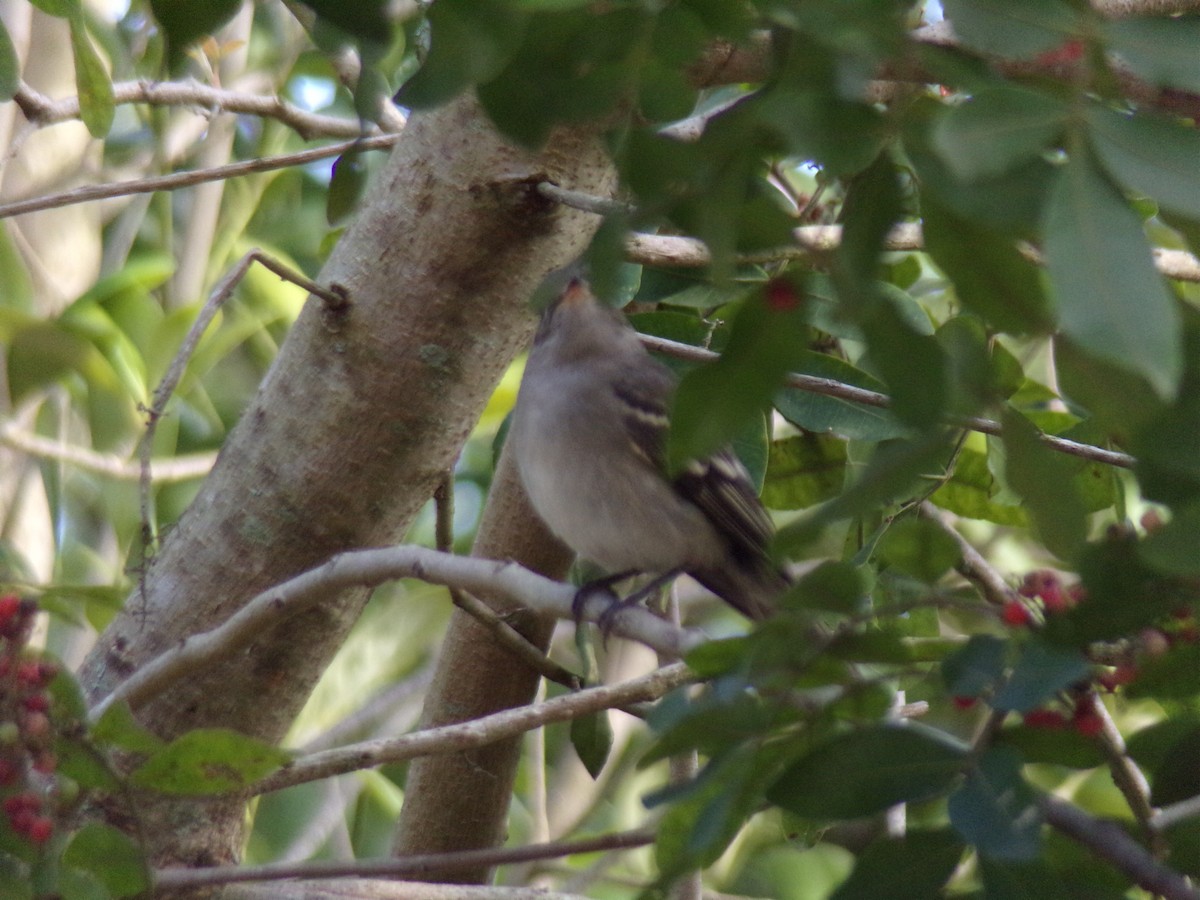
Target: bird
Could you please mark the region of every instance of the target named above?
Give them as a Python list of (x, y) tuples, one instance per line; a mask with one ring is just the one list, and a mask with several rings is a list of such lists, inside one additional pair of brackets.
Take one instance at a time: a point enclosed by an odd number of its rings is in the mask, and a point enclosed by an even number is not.
[[(580, 588), (575, 605), (577, 619), (585, 596), (635, 574), (656, 574), (651, 589), (685, 572), (752, 621), (771, 616), (790, 580), (767, 554), (774, 528), (743, 465), (729, 448), (689, 462), (675, 475), (668, 474), (666, 451), (670, 404), (677, 384), (675, 373), (648, 353), (624, 314), (600, 302), (582, 274), (574, 273), (543, 313), (525, 369), (508, 433), (520, 479), (535, 512), (555, 536), (576, 553), (614, 574)], [(642, 599), (648, 592), (645, 588), (626, 600)]]

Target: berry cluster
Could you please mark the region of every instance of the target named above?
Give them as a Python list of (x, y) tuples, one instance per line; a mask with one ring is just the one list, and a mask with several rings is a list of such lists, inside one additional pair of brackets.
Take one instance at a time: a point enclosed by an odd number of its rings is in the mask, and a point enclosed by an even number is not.
[(1057, 708), (1043, 707), (1028, 711), (1023, 717), (1024, 724), (1031, 728), (1047, 730), (1057, 730), (1071, 728), (1085, 737), (1096, 737), (1104, 730), (1104, 720), (1097, 707), (1098, 699), (1093, 691), (1082, 691), (1072, 700), (1069, 710), (1065, 711)]
[(1086, 600), (1086, 591), (1080, 583), (1064, 585), (1057, 572), (1043, 569), (1030, 572), (1026, 575), (1018, 589), (1019, 597), (1008, 601), (1001, 611), (1003, 622), (1011, 627), (1030, 627), (1037, 621), (1036, 613), (1040, 611), (1044, 617), (1057, 615), (1068, 611)]
[(57, 666), (32, 652), (27, 645), (36, 612), (36, 604), (10, 594), (0, 596), (0, 797), (4, 818), (13, 832), (35, 845), (44, 844), (54, 833), (54, 799), (49, 795), (57, 763), (53, 750), (55, 731), (52, 715), (52, 701), (48, 688), (57, 673)]

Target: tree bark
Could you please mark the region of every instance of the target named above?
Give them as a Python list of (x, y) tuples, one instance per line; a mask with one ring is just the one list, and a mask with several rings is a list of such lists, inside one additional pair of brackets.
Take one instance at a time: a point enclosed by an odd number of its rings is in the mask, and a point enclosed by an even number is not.
[[(541, 153), (523, 152), (498, 137), (470, 97), (433, 112), (414, 116), (360, 213), (331, 256), (318, 280), (345, 288), (350, 304), (335, 310), (311, 297), (251, 404), (226, 442), (213, 472), (162, 547), (147, 575), (144, 596), (137, 590), (81, 669), (81, 678), (92, 701), (184, 636), (212, 628), (258, 592), (345, 549), (398, 539), (451, 466), (498, 379), (533, 329), (525, 299), (544, 273), (578, 255), (596, 226), (594, 217), (549, 205), (535, 190), (543, 178), (590, 193), (607, 194), (615, 178), (597, 133), (582, 129), (557, 132)], [(142, 723), (167, 740), (196, 727), (222, 726), (274, 742), (282, 737), (367, 599), (364, 592), (348, 592), (269, 631), (244, 655), (170, 690), (135, 711)], [(235, 860), (242, 844), (243, 811), (239, 803), (211, 804), (200, 817), (193, 802), (147, 797), (137, 810), (155, 865), (208, 865)]]
[[(491, 848), (502, 843), (523, 737), (515, 737), (473, 750), (416, 759), (409, 767), (395, 848), (399, 856)], [(458, 609), (449, 626), (421, 720), (421, 727), (433, 727), (472, 719), (532, 702), (540, 676), (499, 644), (487, 629)], [(512, 559), (549, 577), (562, 578), (574, 555), (547, 531), (531, 508), (517, 477), (516, 466), (506, 448), (500, 457), (472, 554), (493, 559)], [(534, 644), (546, 649), (553, 633), (554, 623), (483, 597)], [(485, 868), (426, 873), (420, 880), (483, 885), (490, 879), (491, 869)]]

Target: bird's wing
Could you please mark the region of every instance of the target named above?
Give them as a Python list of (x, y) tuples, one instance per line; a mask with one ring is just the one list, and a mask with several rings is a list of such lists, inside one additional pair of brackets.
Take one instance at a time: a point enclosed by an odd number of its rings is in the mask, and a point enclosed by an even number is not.
[(731, 450), (723, 450), (709, 458), (690, 462), (675, 480), (676, 490), (700, 508), (729, 541), (736, 555), (745, 560), (762, 558), (773, 536), (773, 526), (755, 491), (748, 473)]

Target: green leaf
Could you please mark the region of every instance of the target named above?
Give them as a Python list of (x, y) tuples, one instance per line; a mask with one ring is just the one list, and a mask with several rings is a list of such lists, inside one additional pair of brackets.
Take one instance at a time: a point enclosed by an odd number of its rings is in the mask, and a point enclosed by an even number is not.
[(957, 697), (979, 697), (990, 691), (1003, 675), (1009, 644), (1000, 638), (992, 635), (973, 635), (966, 644), (946, 657), (942, 664), (942, 677), (949, 693)]
[(185, 733), (157, 752), (131, 774), (130, 779), (133, 784), (170, 794), (200, 796), (219, 794), (239, 790), (276, 770), (290, 759), (289, 753), (229, 729), (213, 728), (195, 730)]
[(1096, 741), (1081, 734), (1073, 728), (1054, 729), (1031, 727), (1022, 724), (1003, 729), (997, 739), (999, 744), (1011, 746), (1017, 750), (1023, 760), (1028, 763), (1042, 763), (1078, 769), (1090, 769), (1104, 764), (1105, 758)]
[(1039, 536), (1050, 550), (1063, 559), (1072, 560), (1087, 537), (1086, 509), (1072, 481), (1075, 466), (1041, 443), (1038, 429), (1022, 415), (1007, 407), (1002, 414), (1005, 479), (1024, 501), (1035, 522)]
[(46, 14), (61, 18), (67, 18), (81, 14), (80, 0), (31, 0), (31, 4)]
[(1136, 115), (1123, 114), (1098, 105), (1091, 105), (1086, 112), (1089, 134), (1098, 157), (1116, 181), (1152, 198), (1163, 208), (1200, 221), (1200, 175), (1195, 164), (1200, 155), (1200, 133), (1174, 119), (1143, 112)]
[(110, 895), (115, 898), (130, 897), (149, 890), (151, 885), (148, 865), (136, 843), (121, 831), (105, 823), (89, 822), (76, 833), (63, 853), (63, 864), (84, 871), (98, 878)]
[(1044, 219), (1046, 266), (1058, 305), (1062, 332), (1085, 350), (1146, 377), (1161, 397), (1173, 396), (1183, 366), (1180, 318), (1175, 299), (1157, 272), (1137, 216), (1107, 178), (1097, 170), (1087, 153), (1075, 153), (1065, 166), (1051, 192)]
[(366, 184), (367, 176), (366, 164), (357, 150), (350, 150), (335, 160), (326, 198), (326, 221), (331, 226), (336, 226), (344, 222), (356, 208)]
[(385, 44), (390, 41), (392, 28), (389, 19), (387, 0), (358, 0), (348, 3), (343, 0), (305, 0), (305, 4), (322, 18), (361, 41), (377, 44)]
[(931, 142), (958, 178), (970, 180), (1001, 174), (1042, 155), (1061, 132), (1070, 110), (1066, 104), (1044, 93), (1019, 87), (997, 86), (980, 92), (963, 104), (951, 107), (935, 124)]
[(835, 438), (806, 433), (771, 442), (766, 481), (762, 493), (763, 503), (769, 508), (786, 510), (803, 509), (832, 498), (840, 492), (844, 482), (846, 465), (846, 448), (844, 442)]
[(6, 101), (12, 99), (20, 84), (20, 64), (9, 34), (1, 21), (0, 23), (0, 101)]
[(611, 752), (613, 744), (613, 732), (607, 709), (593, 714), (572, 719), (570, 730), (570, 739), (578, 757), (594, 780), (598, 778)]
[(166, 746), (161, 738), (149, 731), (137, 721), (127, 702), (120, 701), (112, 704), (92, 727), (91, 736), (97, 743), (137, 753), (154, 753)]
[(761, 805), (761, 790), (765, 774), (773, 769), (768, 756), (757, 748), (742, 747), (718, 760), (711, 761), (682, 800), (673, 803), (658, 824), (655, 848), (655, 860), (663, 876), (668, 878), (690, 869), (703, 868), (714, 863), (737, 835), (745, 821)]
[(1146, 660), (1141, 663), (1136, 681), (1126, 688), (1127, 696), (1151, 698), (1157, 702), (1166, 699), (1190, 699), (1200, 695), (1200, 644), (1176, 644), (1165, 655)]
[(875, 159), (883, 145), (886, 133), (881, 115), (872, 107), (864, 103), (846, 101), (825, 90), (797, 90), (789, 86), (766, 93), (755, 100), (755, 109), (766, 127), (779, 131), (788, 145), (788, 155), (817, 164), (830, 175), (845, 177), (863, 170)]
[(984, 53), (1017, 58), (1028, 58), (1057, 46), (1075, 35), (1081, 28), (1079, 15), (1071, 5), (1061, 0), (944, 0), (943, 6), (946, 17), (952, 22), (956, 36), (968, 47)]
[(807, 515), (781, 528), (777, 534), (775, 546), (784, 556), (799, 551), (815, 538), (826, 524), (911, 497), (929, 488), (932, 479), (942, 477), (951, 451), (948, 436), (941, 434), (931, 434), (914, 441), (892, 441), (879, 444), (857, 479), (840, 495), (813, 510)]
[(933, 260), (954, 282), (955, 293), (966, 307), (1000, 330), (1014, 334), (1044, 333), (1053, 326), (1053, 314), (1037, 268), (1021, 254), (1013, 240), (950, 211), (931, 196), (922, 199), (923, 231), (927, 249)]
[(940, 507), (957, 515), (1018, 527), (1028, 527), (1028, 515), (1022, 506), (997, 502), (993, 499), (1000, 491), (988, 464), (987, 455), (969, 447), (965, 447), (959, 452), (951, 477), (931, 496), (931, 502)]
[(421, 67), (399, 90), (397, 100), (402, 105), (417, 109), (430, 108), (446, 103), (471, 86), (495, 77), (503, 69), (520, 45), (527, 16), (510, 8), (507, 4), (479, 3), (469, 0), (441, 0), (429, 7), (426, 14), (431, 36), (429, 52)]
[(1108, 21), (1104, 25), (1111, 48), (1136, 72), (1152, 83), (1170, 86), (1193, 92), (1200, 92), (1200, 55), (1195, 51), (1200, 44), (1200, 16), (1187, 15), (1174, 17), (1154, 16), (1124, 18)]
[(729, 341), (722, 356), (714, 362), (698, 367), (683, 378), (674, 397), (671, 427), (668, 439), (668, 460), (671, 471), (679, 471), (687, 461), (711, 454), (762, 415), (786, 374), (796, 362), (807, 327), (798, 291), (793, 306), (770, 303), (760, 295), (754, 295), (744, 302), (735, 319)]
[[(902, 838), (877, 840), (867, 847), (859, 857), (851, 874), (831, 896), (830, 900), (878, 900), (885, 897), (889, 900), (927, 900), (941, 895), (941, 890), (958, 865), (964, 849), (961, 841), (948, 829), (936, 830), (910, 830)], [(902, 871), (903, 877), (896, 877)]]
[[(1045, 626), (1045, 636), (1056, 643), (1073, 646), (1100, 640), (1113, 640), (1124, 638), (1172, 611), (1181, 602), (1178, 594), (1141, 560), (1137, 543), (1119, 534), (1098, 543), (1088, 545), (1082, 554), (1078, 570), (1089, 599), (1065, 613), (1050, 617)], [(1134, 690), (1144, 681), (1140, 674), (1139, 679), (1129, 689)]]
[(76, 85), (80, 106), (80, 115), (90, 134), (97, 138), (106, 137), (111, 127), (115, 112), (115, 104), (111, 80), (108, 73), (93, 46), (81, 17), (72, 17), (70, 21), (70, 33), (75, 63)]
[(1021, 758), (1013, 748), (1001, 746), (989, 749), (980, 759), (977, 766), (968, 772), (965, 783), (948, 799), (949, 820), (959, 835), (986, 857), (1011, 861), (1027, 861), (1035, 859), (1041, 850), (1041, 818), (1034, 793), (1021, 776)]
[(1196, 728), (1177, 738), (1151, 773), (1151, 805), (1161, 807), (1200, 795), (1200, 728)]
[(959, 545), (945, 530), (928, 519), (910, 517), (894, 523), (883, 536), (877, 546), (877, 555), (887, 565), (926, 583), (931, 584), (960, 562), (962, 555)]
[(959, 777), (967, 749), (943, 733), (920, 727), (889, 725), (869, 726), (829, 740), (815, 748), (786, 770), (768, 791), (768, 799), (790, 812), (808, 818), (829, 819), (852, 818), (874, 814), (899, 803), (925, 800), (945, 792)]
[(1140, 555), (1144, 561), (1158, 570), (1175, 575), (1186, 576), (1200, 575), (1200, 503), (1194, 503), (1173, 512), (1171, 520), (1162, 528), (1147, 536), (1140, 546)]
[[(881, 441), (903, 436), (910, 430), (898, 421), (887, 409), (857, 403), (834, 396), (788, 387), (776, 393), (773, 403), (775, 407), (789, 422), (807, 431), (867, 441)], [(827, 379), (880, 393), (886, 391), (883, 383), (847, 362), (830, 355), (806, 350), (799, 354), (793, 371), (804, 375)]]
[(173, 70), (183, 61), (186, 48), (195, 41), (216, 31), (231, 19), (241, 7), (243, 0), (150, 0), (150, 9), (162, 29), (167, 49), (166, 55)]
[(1059, 648), (1035, 639), (1025, 644), (1006, 682), (990, 701), (994, 709), (1025, 712), (1037, 707), (1061, 690), (1087, 678), (1090, 673), (1090, 666), (1087, 660), (1078, 650)]
[(806, 609), (821, 610), (850, 615), (861, 613), (868, 590), (867, 580), (862, 569), (846, 562), (829, 560), (822, 563), (802, 577), (787, 593), (781, 601), (781, 606), (788, 609)]

